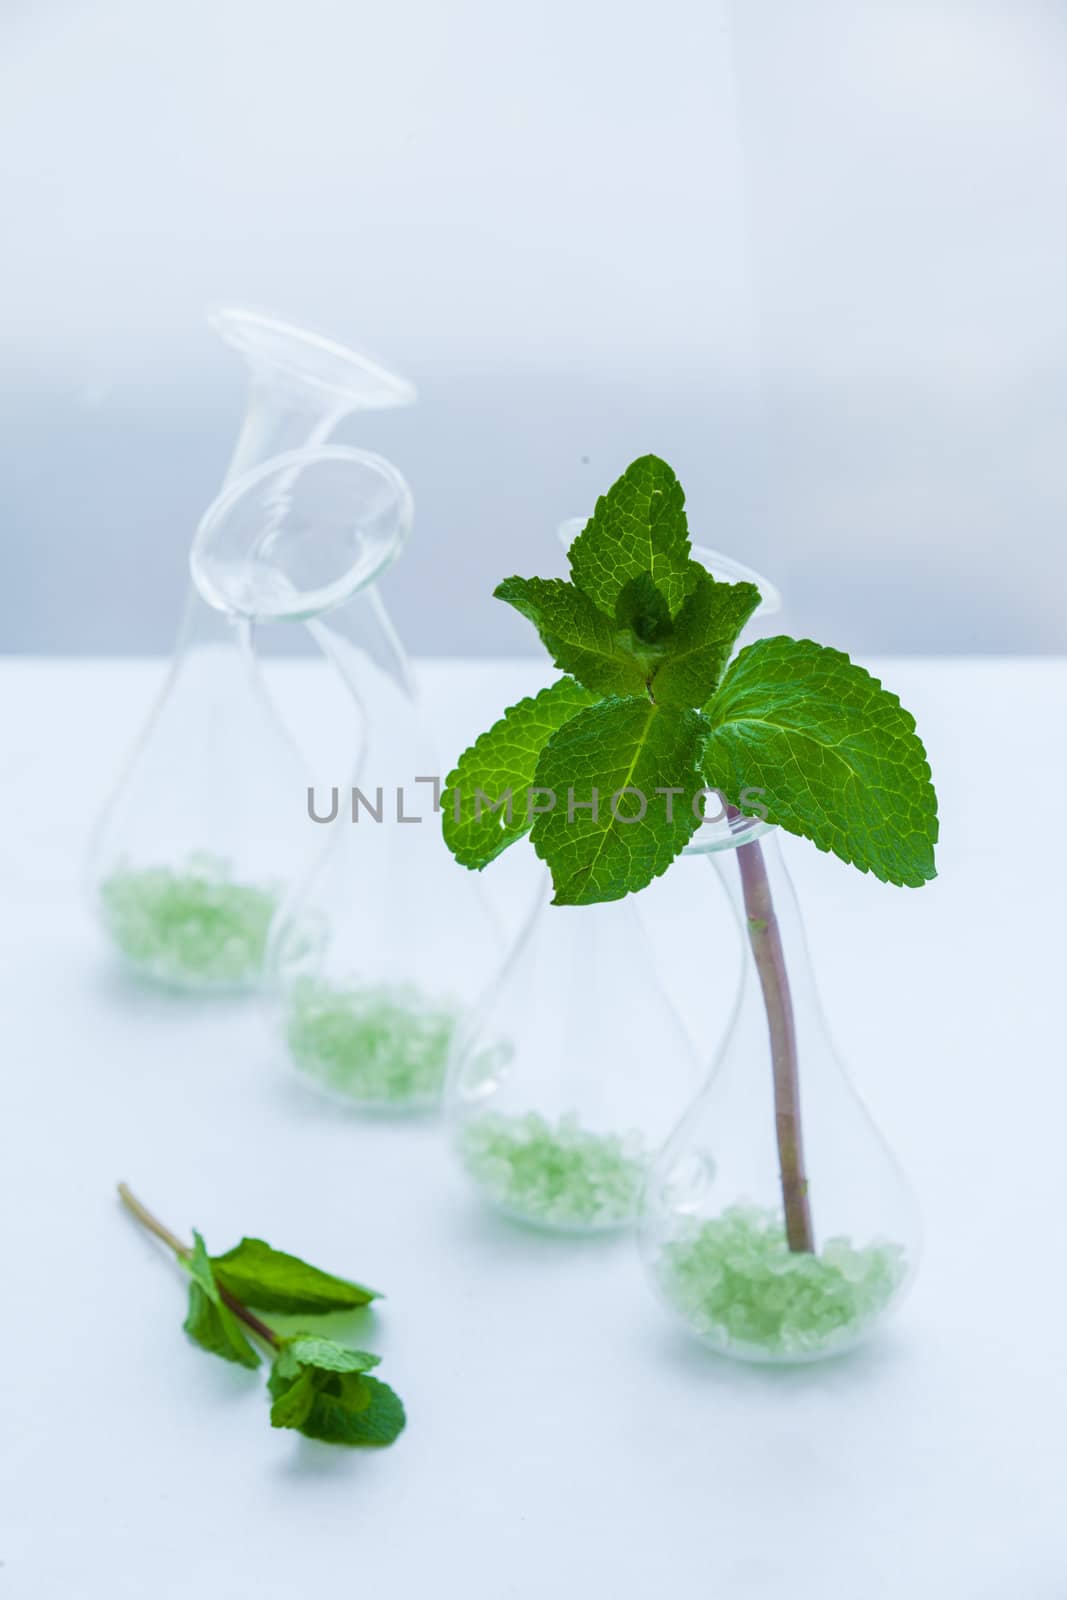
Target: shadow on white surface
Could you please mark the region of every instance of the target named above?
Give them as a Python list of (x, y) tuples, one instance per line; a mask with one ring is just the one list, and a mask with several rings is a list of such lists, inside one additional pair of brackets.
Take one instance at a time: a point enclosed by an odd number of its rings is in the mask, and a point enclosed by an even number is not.
[(864, 1394), (872, 1383), (883, 1381), (907, 1363), (911, 1341), (894, 1327), (872, 1341), (824, 1361), (792, 1365), (735, 1361), (703, 1346), (698, 1340), (671, 1326), (665, 1313), (662, 1328), (647, 1340), (646, 1359), (669, 1367), (684, 1381), (728, 1389), (735, 1395), (740, 1391), (758, 1390), (762, 1393), (819, 1394), (846, 1395), (853, 1388), (858, 1396)]
[(450, 1206), (449, 1225), (459, 1246), (471, 1249), (476, 1255), (498, 1257), (506, 1253), (509, 1260), (522, 1267), (544, 1263), (561, 1271), (579, 1259), (587, 1259), (591, 1262), (617, 1262), (620, 1251), (637, 1249), (632, 1233), (628, 1229), (615, 1234), (569, 1234), (539, 1228), (503, 1214), (479, 1198), (475, 1190), (464, 1183), (462, 1194), (456, 1193), (455, 1203)]
[(121, 1009), (135, 1020), (173, 1026), (175, 1022), (187, 1020), (196, 1025), (197, 1016), (238, 1016), (243, 1011), (254, 1013), (254, 1003), (248, 996), (223, 992), (198, 994), (194, 1006), (190, 1001), (188, 993), (177, 988), (169, 988), (143, 980), (113, 955), (101, 939), (99, 949), (100, 959), (89, 975), (89, 982), (95, 990), (95, 997), (101, 1004)]

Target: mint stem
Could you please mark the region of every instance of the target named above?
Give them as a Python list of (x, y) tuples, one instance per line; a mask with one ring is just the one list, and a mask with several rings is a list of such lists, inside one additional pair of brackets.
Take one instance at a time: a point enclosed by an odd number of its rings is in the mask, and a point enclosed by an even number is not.
[[(142, 1225), (169, 1248), (180, 1260), (187, 1261), (192, 1254), (191, 1247), (180, 1240), (141, 1203), (124, 1182), (120, 1182), (116, 1188), (123, 1204)], [(280, 1343), (280, 1336), (225, 1288), (221, 1283), (216, 1283), (220, 1297), (237, 1318), (271, 1348), (277, 1348)]]
[(790, 1251), (814, 1253), (814, 1239), (803, 1150), (795, 1020), (780, 931), (771, 895), (765, 860), (759, 843), (754, 841), (737, 847), (749, 939), (761, 986), (770, 1035), (774, 1092), (775, 1123), (787, 1241)]

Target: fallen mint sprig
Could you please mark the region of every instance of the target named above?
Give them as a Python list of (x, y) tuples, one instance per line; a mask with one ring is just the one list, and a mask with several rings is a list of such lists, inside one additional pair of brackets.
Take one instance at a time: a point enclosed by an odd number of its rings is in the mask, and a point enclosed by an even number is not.
[(290, 1314), (320, 1315), (362, 1307), (380, 1296), (377, 1291), (325, 1272), (256, 1238), (245, 1238), (225, 1255), (210, 1257), (201, 1235), (194, 1230), (192, 1246), (179, 1239), (143, 1206), (124, 1183), (117, 1185), (120, 1198), (134, 1218), (172, 1251), (191, 1278), (185, 1332), (201, 1349), (252, 1369), (263, 1361), (257, 1344), (266, 1348), (272, 1362), (269, 1380), (271, 1426), (295, 1429), (309, 1437), (346, 1446), (381, 1447), (391, 1444), (405, 1427), (405, 1412), (399, 1397), (387, 1384), (367, 1375), (381, 1360), (372, 1353), (351, 1349), (313, 1332), (280, 1333), (256, 1314), (260, 1309)]

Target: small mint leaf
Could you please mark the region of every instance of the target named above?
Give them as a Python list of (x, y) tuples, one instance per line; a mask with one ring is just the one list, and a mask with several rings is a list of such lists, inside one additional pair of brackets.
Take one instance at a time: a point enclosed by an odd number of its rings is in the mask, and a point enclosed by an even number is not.
[(584, 592), (565, 580), (511, 577), (498, 584), (493, 596), (508, 603), (534, 624), (555, 665), (597, 694), (635, 694), (643, 691), (646, 676), (641, 664), (620, 644), (619, 630), (612, 618), (602, 612)]
[(780, 636), (757, 641), (740, 652), (704, 712), (712, 726), (705, 749), (704, 770), (708, 785), (720, 789), (735, 805), (744, 788), (760, 788), (769, 819), (882, 880), (917, 887), (936, 875), (933, 848), (938, 836), (937, 803), (923, 746), (916, 733), (914, 719), (879, 682), (845, 655), (812, 642)]
[(348, 1348), (321, 1336), (310, 1334), (298, 1334), (284, 1341), (284, 1347), (290, 1358), (302, 1367), (331, 1373), (362, 1373), (380, 1364), (380, 1357), (371, 1353)]
[(619, 593), (615, 608), (615, 617), (619, 628), (628, 634), (633, 652), (654, 651), (663, 647), (674, 630), (667, 601), (656, 587), (650, 573), (644, 572), (627, 581)]
[(292, 1382), (286, 1383), (280, 1380), (277, 1385), (278, 1393), (271, 1406), (270, 1419), (273, 1427), (299, 1429), (306, 1419), (315, 1400), (315, 1390), (313, 1374), (309, 1371), (300, 1373)]
[(611, 698), (579, 713), (551, 738), (537, 766), (536, 784), (557, 797), (554, 809), (537, 817), (531, 836), (536, 852), (551, 867), (556, 904), (577, 905), (617, 899), (643, 888), (666, 869), (700, 826), (702, 807), (694, 807), (694, 797), (704, 789), (699, 764), (707, 725), (700, 713), (686, 708), (656, 706), (646, 697)]
[(210, 1260), (216, 1280), (238, 1299), (251, 1308), (289, 1313), (326, 1313), (363, 1306), (379, 1296), (377, 1291), (325, 1272), (292, 1255), (274, 1249), (263, 1240), (247, 1237), (227, 1253)]
[[(461, 755), (455, 769), (448, 775), (442, 798), (442, 828), (444, 841), (459, 863), (480, 870), (530, 830), (531, 822), (527, 815), (528, 795), (540, 756), (550, 737), (580, 710), (595, 703), (596, 697), (573, 679), (566, 676), (538, 694), (520, 701)], [(501, 800), (501, 809), (489, 809)]]
[(380, 1359), (366, 1352), (354, 1351), (314, 1335), (300, 1334), (285, 1341), (274, 1362), (268, 1384), (272, 1398), (271, 1421), (273, 1426), (294, 1428), (311, 1438), (353, 1446), (380, 1446), (392, 1443), (404, 1426), (404, 1407), (390, 1387), (364, 1374)]
[(671, 467), (652, 454), (636, 460), (597, 503), (592, 517), (570, 547), (569, 557), (572, 579), (602, 611), (614, 616), (619, 597), (628, 582), (648, 573), (665, 600), (672, 616), (677, 612), (693, 583), (684, 493)]
[(308, 1416), (299, 1429), (305, 1436), (325, 1442), (354, 1447), (382, 1448), (392, 1444), (403, 1430), (406, 1422), (404, 1407), (398, 1395), (385, 1382), (367, 1376), (359, 1380), (363, 1393), (363, 1403), (355, 1407), (327, 1393), (319, 1392)]
[(759, 604), (760, 593), (755, 584), (718, 582), (703, 568), (693, 562), (695, 573), (694, 586), (678, 612), (666, 657), (653, 678), (652, 692), (658, 703), (700, 707), (714, 690), (723, 673), (738, 635)]
[(184, 1326), (187, 1335), (202, 1348), (225, 1359), (252, 1368), (260, 1366), (260, 1356), (245, 1335), (238, 1320), (221, 1298), (204, 1242), (200, 1234), (194, 1231), (192, 1252), (185, 1264), (192, 1277), (187, 1315)]

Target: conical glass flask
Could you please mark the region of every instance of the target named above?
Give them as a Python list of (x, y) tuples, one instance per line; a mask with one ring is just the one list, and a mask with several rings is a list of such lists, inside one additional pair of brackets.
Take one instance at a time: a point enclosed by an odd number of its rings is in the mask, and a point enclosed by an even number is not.
[(457, 1048), (450, 1069), (447, 1103), (450, 1139), (466, 1173), (495, 1207), (521, 1221), (559, 1232), (597, 1232), (623, 1227), (634, 1220), (647, 1167), (698, 1082), (698, 1068), (690, 1041), (657, 978), (651, 950), (633, 899), (579, 907), (551, 906), (551, 882), (546, 871), (530, 922)]
[(810, 972), (801, 921), (774, 830), (751, 818), (732, 815), (704, 828), (690, 852), (708, 854), (733, 904), (744, 937), (746, 959), (737, 1011), (707, 1086), (681, 1122), (652, 1167), (642, 1204), (641, 1237), (645, 1264), (665, 1304), (716, 1351), (750, 1361), (808, 1362), (843, 1351), (868, 1336), (898, 1302), (916, 1269), (920, 1244), (917, 1210), (905, 1178), (846, 1076), (829, 1037)]
[(304, 621), (355, 697), (363, 731), (357, 772), (347, 785), (307, 794), (304, 829), (322, 845), (312, 868), (282, 906), (272, 929), (266, 966), (269, 1013), (290, 1060), (306, 1082), (353, 1107), (394, 1112), (426, 1109), (440, 1100), (452, 1038), (501, 957), (499, 943), (476, 881), (458, 873), (441, 843), (436, 807), (439, 772), (408, 664), (373, 582), (401, 549), (412, 517), (405, 482), (387, 462), (363, 452), (325, 447), (278, 458), (242, 480), (212, 508), (199, 529), (193, 559), (195, 581), (212, 603), (259, 621)]
[[(86, 866), (92, 907), (117, 950), (142, 976), (190, 990), (236, 990), (254, 986), (261, 978), (268, 927), (282, 888), (306, 865), (306, 837), (293, 827), (291, 798), (306, 780), (306, 768), (265, 691), (251, 647), (250, 623), (214, 610), (191, 588), (170, 673), (94, 833)], [(350, 411), (405, 405), (415, 397), (410, 385), (366, 358), (297, 328), (245, 311), (223, 311), (211, 320), (222, 337), (242, 354), (249, 368), (248, 407), (225, 481), (230, 483), (259, 462), (292, 447), (322, 441)]]

